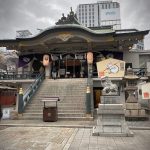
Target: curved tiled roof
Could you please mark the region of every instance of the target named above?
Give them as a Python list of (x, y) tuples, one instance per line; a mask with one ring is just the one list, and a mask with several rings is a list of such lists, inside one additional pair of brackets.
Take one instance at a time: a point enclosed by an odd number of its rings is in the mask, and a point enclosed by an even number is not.
[(115, 32), (116, 31), (109, 32), (111, 31), (103, 33), (97, 32), (94, 30), (92, 30), (88, 28), (81, 25), (73, 24), (65, 24), (63, 25), (57, 25), (47, 28), (41, 32), (31, 37), (23, 38), (15, 38), (18, 39), (22, 39), (20, 40), (27, 39), (32, 39), (40, 37), (45, 35), (51, 32), (59, 31), (64, 30), (62, 31), (68, 30), (66, 31), (71, 30), (77, 30), (75, 31), (79, 30), (83, 32), (84, 32), (95, 35), (105, 35), (110, 34), (108, 35), (112, 34), (112, 36)]

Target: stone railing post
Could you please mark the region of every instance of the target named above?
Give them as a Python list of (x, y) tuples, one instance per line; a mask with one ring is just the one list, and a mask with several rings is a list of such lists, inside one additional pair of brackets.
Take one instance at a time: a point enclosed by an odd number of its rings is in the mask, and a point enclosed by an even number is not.
[(18, 108), (18, 113), (21, 114), (23, 113), (24, 102), (23, 101), (23, 91), (21, 87), (19, 90), (19, 95)]

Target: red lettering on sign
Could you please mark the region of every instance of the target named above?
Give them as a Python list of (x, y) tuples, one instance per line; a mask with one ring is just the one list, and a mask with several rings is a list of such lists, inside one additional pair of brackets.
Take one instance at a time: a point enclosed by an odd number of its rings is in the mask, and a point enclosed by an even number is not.
[(144, 98), (149, 98), (149, 93), (147, 92), (144, 93)]

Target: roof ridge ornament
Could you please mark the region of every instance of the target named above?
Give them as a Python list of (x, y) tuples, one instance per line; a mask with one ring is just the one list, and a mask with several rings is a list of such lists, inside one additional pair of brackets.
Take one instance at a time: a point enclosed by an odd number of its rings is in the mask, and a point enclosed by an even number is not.
[(71, 9), (70, 13), (69, 13), (66, 18), (64, 15), (64, 12), (62, 15), (61, 19), (57, 20), (59, 21), (54, 24), (58, 25), (67, 24), (76, 24), (80, 25), (80, 23), (78, 21), (77, 16), (72, 9), (72, 7), (69, 9)]

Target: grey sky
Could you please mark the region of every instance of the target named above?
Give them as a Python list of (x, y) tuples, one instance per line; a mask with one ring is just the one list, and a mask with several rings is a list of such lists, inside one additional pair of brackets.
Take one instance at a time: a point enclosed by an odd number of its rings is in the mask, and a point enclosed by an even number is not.
[[(8, 38), (15, 38), (17, 30), (21, 30), (28, 29), (33, 33), (37, 33), (37, 28), (43, 29), (49, 27), (56, 24), (54, 23), (59, 20), (63, 12), (66, 16), (69, 12), (72, 6), (74, 11), (79, 3), (95, 3), (99, 0), (0, 0), (0, 37), (1, 39)], [(120, 2), (121, 10), (121, 16), (122, 28), (136, 28), (140, 30), (143, 30), (150, 29), (150, 0), (115, 0), (119, 2)], [(150, 33), (145, 39), (145, 49), (150, 49)]]

